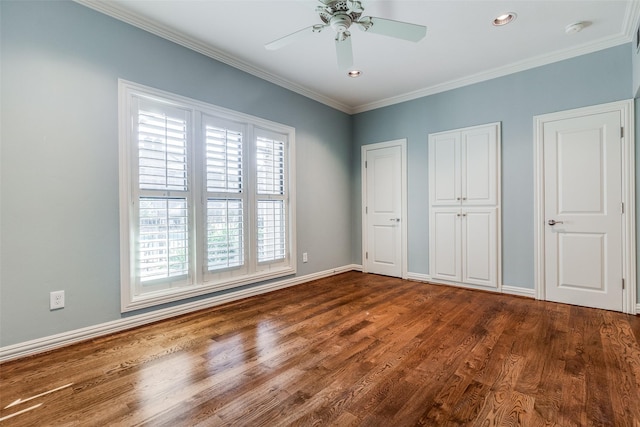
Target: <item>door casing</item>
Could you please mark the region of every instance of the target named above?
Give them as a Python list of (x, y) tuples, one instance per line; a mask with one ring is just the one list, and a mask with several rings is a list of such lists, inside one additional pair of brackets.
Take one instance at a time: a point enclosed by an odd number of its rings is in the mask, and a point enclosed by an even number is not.
[(637, 308), (636, 298), (637, 291), (636, 276), (635, 185), (634, 114), (634, 108), (633, 99), (535, 116), (534, 121), (534, 222), (535, 248), (534, 252), (535, 272), (534, 282), (536, 299), (546, 300), (545, 289), (545, 223), (544, 164), (543, 129), (545, 123), (554, 121), (610, 112), (619, 112), (621, 117), (623, 132), (622, 141), (622, 200), (624, 207), (622, 240), (623, 274), (625, 285), (623, 292), (623, 313), (636, 314)]
[(390, 141), (365, 145), (361, 147), (361, 173), (362, 201), (361, 206), (362, 228), (362, 260), (363, 272), (368, 272), (368, 265), (366, 257), (366, 253), (368, 246), (368, 233), (366, 208), (367, 204), (367, 180), (365, 162), (367, 158), (367, 151), (385, 148), (396, 147), (400, 146), (401, 152), (401, 218), (400, 225), (401, 229), (402, 273), (401, 277), (406, 280), (407, 276), (408, 267), (407, 258), (407, 191), (407, 139), (399, 139)]

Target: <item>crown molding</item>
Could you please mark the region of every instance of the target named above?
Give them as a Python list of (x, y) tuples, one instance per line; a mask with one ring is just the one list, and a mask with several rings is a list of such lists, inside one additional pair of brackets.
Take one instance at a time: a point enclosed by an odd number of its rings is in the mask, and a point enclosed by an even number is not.
[(627, 9), (623, 23), (623, 33), (627, 36), (629, 41), (633, 41), (635, 36), (635, 32), (640, 24), (640, 0), (632, 0), (628, 5)]
[(629, 42), (631, 39), (625, 34), (620, 34), (591, 43), (534, 57), (490, 70), (425, 88), (415, 91), (354, 107), (353, 114), (364, 112), (412, 100), (447, 91), (482, 82), (538, 67), (605, 49)]
[(212, 47), (196, 39), (179, 32), (174, 31), (165, 26), (130, 11), (122, 8), (116, 4), (103, 0), (72, 0), (77, 3), (134, 26), (165, 39), (202, 54), (223, 63), (294, 92), (348, 114), (353, 114), (353, 109), (349, 106), (283, 78), (263, 70)]
[(478, 83), (560, 61), (602, 50), (632, 41), (637, 27), (640, 22), (640, 0), (632, 0), (628, 4), (621, 30), (619, 34), (579, 46), (553, 52), (510, 64), (490, 70), (417, 90), (403, 94), (356, 106), (351, 106), (343, 103), (240, 60), (220, 50), (214, 48), (196, 39), (170, 29), (146, 18), (105, 0), (72, 0), (77, 3), (144, 30), (262, 79), (348, 114), (356, 114), (412, 100)]

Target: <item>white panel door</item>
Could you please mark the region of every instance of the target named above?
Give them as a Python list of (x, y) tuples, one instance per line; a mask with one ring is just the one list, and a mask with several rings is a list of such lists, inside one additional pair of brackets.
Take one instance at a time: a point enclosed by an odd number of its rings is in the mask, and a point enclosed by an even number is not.
[(462, 265), (461, 261), (462, 251), (462, 240), (460, 235), (461, 229), (461, 212), (460, 208), (452, 207), (431, 208), (430, 220), (431, 226), (430, 249), (430, 257), (431, 263), (430, 267), (432, 279), (460, 282), (462, 278)]
[(622, 246), (622, 170), (621, 117), (620, 112), (616, 111), (544, 123), (543, 135), (544, 169), (545, 243), (544, 247), (545, 291), (548, 300), (591, 307), (622, 311), (623, 295), (622, 285), (623, 269)]
[(461, 200), (460, 145), (460, 132), (431, 135), (429, 145), (429, 180), (430, 202), (431, 206), (444, 206), (448, 205), (459, 204)]
[(497, 205), (497, 199), (497, 135), (497, 125), (492, 125), (476, 128), (462, 132), (461, 140), (461, 173), (462, 187), (461, 192), (463, 205)]
[(402, 277), (402, 230), (401, 226), (402, 214), (402, 153), (400, 145), (366, 151), (366, 214), (367, 227), (365, 263), (365, 268), (367, 272), (398, 277)]
[(493, 207), (463, 208), (461, 217), (462, 235), (462, 248), (463, 282), (497, 289), (497, 208)]

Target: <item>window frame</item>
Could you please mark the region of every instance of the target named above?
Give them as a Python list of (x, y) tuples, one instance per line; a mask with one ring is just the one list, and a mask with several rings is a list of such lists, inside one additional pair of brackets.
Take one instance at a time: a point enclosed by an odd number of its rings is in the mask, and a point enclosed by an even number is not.
[[(297, 273), (295, 210), (295, 128), (179, 95), (124, 80), (118, 79), (120, 246), (121, 312), (127, 312), (290, 275)], [(188, 185), (187, 195), (189, 246), (189, 271), (187, 277), (176, 280), (156, 281), (145, 291), (137, 276), (136, 247), (138, 221), (137, 204), (141, 193), (137, 176), (138, 143), (137, 128), (138, 103), (140, 99), (175, 109), (187, 111), (188, 115), (187, 141)], [(223, 192), (208, 192), (206, 177), (206, 124), (212, 122), (231, 123), (243, 129), (242, 178), (242, 192), (227, 192), (226, 199), (243, 199), (244, 264), (239, 267), (227, 267), (214, 272), (208, 270), (207, 253), (207, 204), (209, 199), (217, 199)], [(257, 200), (283, 200), (285, 217), (285, 257), (271, 261), (258, 262)], [(257, 194), (256, 138), (263, 134), (279, 136), (284, 139), (284, 194), (271, 195)], [(166, 199), (171, 198), (172, 192), (166, 190)]]

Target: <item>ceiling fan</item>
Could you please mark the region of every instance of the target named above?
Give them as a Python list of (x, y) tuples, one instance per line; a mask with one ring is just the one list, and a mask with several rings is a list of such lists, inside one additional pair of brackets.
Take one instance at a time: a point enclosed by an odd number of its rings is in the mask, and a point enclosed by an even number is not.
[(362, 30), (368, 32), (415, 42), (419, 41), (426, 36), (426, 26), (397, 21), (375, 17), (362, 16), (364, 9), (360, 0), (318, 0), (321, 4), (316, 7), (316, 12), (318, 12), (322, 23), (307, 27), (266, 44), (265, 48), (269, 50), (279, 49), (303, 37), (312, 32), (320, 32), (330, 26), (336, 33), (335, 41), (338, 65), (343, 70), (353, 65), (353, 55), (349, 28), (354, 24)]

